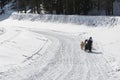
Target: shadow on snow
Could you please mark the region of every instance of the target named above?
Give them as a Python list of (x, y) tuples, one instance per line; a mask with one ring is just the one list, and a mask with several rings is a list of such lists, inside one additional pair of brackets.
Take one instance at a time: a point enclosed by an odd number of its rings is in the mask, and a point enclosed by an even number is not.
[(99, 51), (95, 51), (89, 52), (89, 51), (85, 51), (85, 52), (93, 54), (101, 54), (103, 53)]

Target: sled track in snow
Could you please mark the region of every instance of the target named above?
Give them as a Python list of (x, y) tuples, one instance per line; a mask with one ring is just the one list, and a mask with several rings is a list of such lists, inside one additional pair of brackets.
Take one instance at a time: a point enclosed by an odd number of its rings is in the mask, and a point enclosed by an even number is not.
[[(112, 80), (111, 77), (113, 77), (112, 72), (112, 68), (109, 62), (105, 59), (103, 54), (85, 53), (84, 51), (80, 50), (79, 41), (77, 37), (66, 34), (66, 35), (59, 32), (49, 31), (36, 31), (30, 30), (33, 32), (40, 34), (42, 34), (49, 38), (52, 42), (52, 43), (45, 52), (37, 61), (32, 61), (34, 62), (29, 65), (28, 65), (24, 68), (15, 69), (9, 72), (5, 73), (4, 74), (1, 78), (0, 80)], [(50, 56), (47, 54), (50, 54), (54, 56)], [(47, 59), (48, 58), (50, 59)], [(8, 76), (5, 76), (6, 75)]]

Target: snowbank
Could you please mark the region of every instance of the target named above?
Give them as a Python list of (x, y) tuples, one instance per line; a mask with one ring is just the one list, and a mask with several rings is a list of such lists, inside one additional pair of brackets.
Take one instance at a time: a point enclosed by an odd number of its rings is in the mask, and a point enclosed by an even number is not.
[(62, 23), (70, 23), (80, 25), (95, 26), (114, 26), (118, 24), (119, 22), (117, 21), (120, 21), (119, 17), (115, 17), (114, 15), (114, 17), (106, 16), (86, 16), (72, 15), (41, 15), (33, 14), (35, 15), (31, 14), (19, 14), (13, 13), (10, 18), (14, 19), (17, 20), (15, 19), (20, 20), (25, 20), (36, 21), (47, 22)]

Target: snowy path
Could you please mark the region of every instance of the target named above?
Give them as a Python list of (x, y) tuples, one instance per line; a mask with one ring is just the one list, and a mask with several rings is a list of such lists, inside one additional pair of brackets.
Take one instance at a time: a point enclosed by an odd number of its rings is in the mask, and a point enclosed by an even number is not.
[(103, 54), (91, 53), (85, 53), (84, 51), (80, 50), (79, 41), (77, 37), (69, 34), (59, 32), (51, 31), (45, 31), (33, 30), (31, 31), (40, 34), (42, 34), (52, 41), (52, 44), (48, 46), (48, 47), (43, 53), (43, 54), (39, 56), (40, 57), (30, 63), (24, 67), (18, 67), (7, 72), (2, 74), (2, 75), (0, 78), (0, 80), (114, 80), (114, 79), (110, 77), (114, 77), (112, 73), (112, 68), (110, 64), (105, 58)]

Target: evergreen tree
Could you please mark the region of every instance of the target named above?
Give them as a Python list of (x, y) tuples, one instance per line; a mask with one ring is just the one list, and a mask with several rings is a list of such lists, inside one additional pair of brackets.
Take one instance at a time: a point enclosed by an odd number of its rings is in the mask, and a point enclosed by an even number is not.
[(81, 15), (79, 14), (88, 15), (89, 11), (95, 9), (99, 11), (101, 10), (105, 10), (106, 11), (106, 15), (112, 15), (113, 13), (113, 2), (116, 0), (103, 0), (105, 1), (101, 0), (17, 0), (17, 6), (18, 11), (23, 12), (27, 13), (26, 12), (27, 9), (31, 10), (31, 13), (35, 13), (40, 14), (42, 9), (43, 10), (44, 10), (45, 13), (52, 14), (64, 14), (68, 15), (75, 14)]
[(63, 7), (64, 7), (63, 3), (64, 5), (63, 0), (57, 0), (56, 3), (56, 7), (55, 11), (56, 9), (56, 14), (63, 14), (64, 13), (63, 10), (64, 10)]

